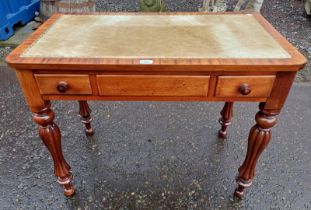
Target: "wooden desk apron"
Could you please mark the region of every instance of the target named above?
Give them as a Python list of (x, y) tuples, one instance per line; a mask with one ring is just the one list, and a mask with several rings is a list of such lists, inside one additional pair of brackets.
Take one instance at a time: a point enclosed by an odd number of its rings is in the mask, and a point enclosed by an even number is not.
[(18, 79), (30, 109), (34, 114), (34, 121), (40, 126), (39, 133), (41, 138), (53, 157), (55, 174), (58, 178), (58, 182), (64, 186), (66, 196), (74, 195), (74, 188), (71, 183), (72, 177), (69, 164), (65, 160), (62, 153), (60, 131), (54, 121), (54, 113), (50, 107), (50, 100), (79, 100), (81, 118), (86, 127), (86, 134), (90, 135), (94, 133), (90, 123), (91, 118), (87, 100), (128, 100), (185, 101), (226, 101), (225, 106), (221, 112), (219, 137), (225, 138), (231, 121), (233, 105), (233, 101), (247, 101), (260, 102), (259, 111), (256, 115), (256, 125), (250, 130), (248, 149), (245, 160), (239, 169), (237, 180), (238, 186), (234, 194), (239, 197), (243, 196), (245, 187), (250, 186), (254, 177), (257, 159), (270, 140), (272, 127), (276, 124), (276, 116), (282, 108), (295, 77), (296, 72), (305, 66), (306, 59), (259, 14), (223, 13), (210, 14), (204, 13), (163, 13), (159, 14), (131, 13), (104, 13), (99, 14), (67, 15), (56, 14), (47, 21), (29, 38), (7, 57), (7, 61), (16, 71)]

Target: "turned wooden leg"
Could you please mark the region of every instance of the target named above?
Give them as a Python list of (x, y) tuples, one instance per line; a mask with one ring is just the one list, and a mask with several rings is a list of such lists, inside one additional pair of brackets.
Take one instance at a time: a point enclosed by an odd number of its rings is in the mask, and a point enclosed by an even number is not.
[(226, 138), (227, 136), (227, 128), (230, 124), (231, 126), (231, 121), (233, 114), (233, 102), (226, 102), (221, 112), (220, 111), (221, 117), (219, 120), (220, 125), (221, 123), (221, 129), (220, 129), (218, 134), (219, 138)]
[(91, 113), (91, 109), (90, 109), (88, 104), (87, 101), (79, 101), (79, 114), (81, 117), (81, 121), (85, 126), (86, 129), (85, 132), (87, 136), (92, 136), (94, 133), (94, 131), (92, 127), (91, 126), (91, 121), (92, 119), (90, 113)]
[(46, 101), (46, 105), (40, 112), (34, 113), (33, 118), (35, 122), (39, 125), (39, 134), (43, 142), (50, 152), (53, 159), (54, 165), (54, 173), (57, 178), (58, 176), (58, 183), (64, 186), (64, 194), (67, 196), (71, 196), (74, 194), (75, 190), (71, 183), (72, 179), (72, 175), (70, 171), (70, 167), (64, 158), (62, 151), (61, 144), (61, 136), (60, 131), (57, 125), (53, 122), (54, 118), (54, 112), (50, 108), (50, 103)]
[(264, 104), (265, 103), (261, 103), (259, 107), (260, 111), (256, 115), (255, 120), (256, 118), (256, 125), (251, 128), (248, 140), (248, 147), (246, 157), (242, 165), (239, 169), (239, 172), (237, 178), (237, 182), (238, 186), (235, 191), (234, 196), (241, 198), (244, 196), (244, 188), (250, 187), (252, 183), (252, 179), (254, 178), (255, 174), (255, 169), (257, 161), (260, 155), (267, 146), (271, 138), (271, 128), (277, 123), (276, 117), (277, 113), (270, 110), (263, 110)]

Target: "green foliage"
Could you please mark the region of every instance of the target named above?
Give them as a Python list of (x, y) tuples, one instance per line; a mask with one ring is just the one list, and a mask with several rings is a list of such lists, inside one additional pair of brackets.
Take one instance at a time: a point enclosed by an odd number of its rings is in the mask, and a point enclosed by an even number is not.
[(165, 8), (163, 3), (162, 0), (139, 0), (140, 11), (145, 12), (162, 12), (166, 9), (163, 8)]

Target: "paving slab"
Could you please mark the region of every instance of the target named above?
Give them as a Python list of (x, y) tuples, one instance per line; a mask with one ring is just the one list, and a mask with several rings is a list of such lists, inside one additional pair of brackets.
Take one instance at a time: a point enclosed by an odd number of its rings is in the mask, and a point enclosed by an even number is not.
[(295, 84), (284, 108), (279, 117), (279, 123), (273, 131), (273, 138), (268, 148), (261, 157), (253, 187), (247, 191), (247, 197), (241, 201), (235, 200), (232, 196), (235, 186), (234, 178), (238, 167), (242, 162), (246, 151), (248, 131), (254, 123), (254, 116), (257, 111), (257, 105), (253, 103), (237, 103), (235, 107), (234, 121), (229, 131), (229, 138), (223, 141), (217, 138), (219, 112), (222, 107), (222, 103), (182, 102), (90, 102), (96, 134), (91, 138), (86, 137), (78, 116), (78, 106), (76, 101), (60, 102), (53, 102), (53, 107), (56, 114), (56, 121), (62, 132), (62, 143), (65, 155), (72, 168), (77, 194), (72, 198), (65, 198), (61, 187), (57, 184), (53, 173), (52, 160), (37, 135), (37, 131), (16, 80), (14, 72), (6, 67), (0, 67), (0, 74), (0, 189), (0, 209), (259, 209), (311, 209), (311, 152), (310, 136), (311, 114), (311, 83)]

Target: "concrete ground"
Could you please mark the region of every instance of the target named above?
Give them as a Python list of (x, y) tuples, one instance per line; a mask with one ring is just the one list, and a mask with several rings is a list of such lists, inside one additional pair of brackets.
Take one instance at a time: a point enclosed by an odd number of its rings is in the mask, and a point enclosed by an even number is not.
[(85, 135), (77, 113), (78, 107), (76, 102), (54, 102), (53, 106), (56, 114), (56, 122), (62, 130), (62, 140), (65, 157), (71, 165), (74, 176), (74, 183), (78, 193), (72, 198), (65, 198), (61, 187), (57, 184), (53, 173), (52, 160), (37, 135), (36, 127), (32, 120), (13, 71), (4, 66), (0, 70), (0, 187), (0, 209), (157, 209), (311, 209), (311, 152), (310, 136), (311, 114), (311, 83), (295, 84), (289, 97), (287, 103), (279, 117), (279, 123), (273, 131), (273, 139), (261, 158), (257, 168), (257, 176), (251, 189), (247, 190), (246, 198), (240, 202), (232, 197), (235, 186), (234, 178), (238, 167), (242, 162), (246, 151), (248, 131), (254, 123), (254, 116), (257, 111), (256, 103), (236, 103), (234, 120), (229, 132), (229, 138), (223, 142), (217, 138), (219, 112), (222, 107), (221, 103), (140, 102), (90, 102), (93, 112), (93, 126), (96, 130), (94, 137), (88, 139)]

